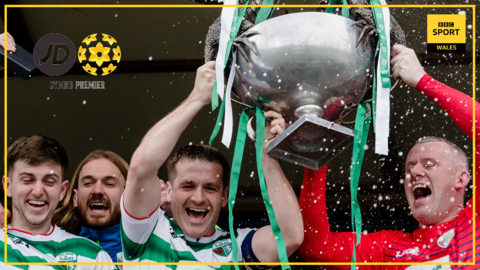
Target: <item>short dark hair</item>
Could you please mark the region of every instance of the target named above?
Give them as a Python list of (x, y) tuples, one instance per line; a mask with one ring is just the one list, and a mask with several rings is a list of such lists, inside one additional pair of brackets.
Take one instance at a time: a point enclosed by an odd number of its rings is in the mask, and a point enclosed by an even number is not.
[(62, 170), (62, 178), (65, 174), (69, 163), (67, 154), (65, 150), (56, 140), (40, 135), (28, 135), (30, 136), (25, 136), (18, 139), (7, 149), (7, 169), (9, 173), (12, 170), (16, 161), (22, 160), (31, 165), (37, 165), (46, 162), (52, 162), (60, 165)]
[(176, 176), (176, 164), (182, 160), (186, 160), (193, 161), (198, 160), (220, 164), (222, 168), (222, 184), (224, 189), (228, 186), (229, 182), (230, 170), (230, 166), (228, 162), (221, 152), (217, 149), (211, 146), (205, 145), (189, 145), (181, 148), (172, 156), (168, 159), (167, 164), (168, 177), (170, 181), (174, 180)]

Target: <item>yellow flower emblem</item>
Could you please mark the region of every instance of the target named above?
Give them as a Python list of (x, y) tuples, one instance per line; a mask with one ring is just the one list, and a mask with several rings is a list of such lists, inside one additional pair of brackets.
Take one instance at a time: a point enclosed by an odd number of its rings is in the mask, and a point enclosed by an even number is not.
[(80, 46), (78, 52), (78, 58), (80, 63), (82, 63), (83, 60), (87, 60), (86, 55), (85, 57), (86, 49), (87, 48), (82, 48), (82, 46)]
[(117, 43), (117, 42), (114, 38), (107, 34), (104, 34), (102, 33), (103, 36), (102, 41), (107, 41), (110, 45), (110, 47), (113, 43)]
[(84, 70), (88, 73), (92, 75), (97, 76), (96, 72), (97, 68), (92, 68), (88, 63), (84, 66), (82, 66)]
[(121, 51), (119, 46), (116, 46), (118, 47), (113, 49), (114, 55), (112, 60), (115, 61), (116, 59), (118, 64), (119, 63), (121, 58)]
[(115, 70), (116, 69), (116, 65), (115, 67), (111, 62), (110, 65), (106, 68), (102, 68), (103, 72), (102, 76), (108, 75), (109, 74)]
[(92, 62), (96, 62), (99, 67), (104, 63), (102, 62), (108, 62), (110, 61), (110, 57), (108, 55), (109, 51), (110, 53), (110, 48), (103, 47), (103, 45), (99, 42), (96, 47), (89, 47), (90, 56), (89, 61)]
[(92, 34), (88, 36), (82, 41), (82, 43), (86, 43), (86, 45), (89, 45), (92, 41), (96, 41), (97, 40), (96, 37), (97, 34)]

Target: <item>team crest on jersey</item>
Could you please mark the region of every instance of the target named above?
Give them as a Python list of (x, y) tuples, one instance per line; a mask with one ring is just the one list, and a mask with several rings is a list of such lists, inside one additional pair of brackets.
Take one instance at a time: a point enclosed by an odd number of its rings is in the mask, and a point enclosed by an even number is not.
[(225, 257), (229, 256), (232, 251), (232, 243), (230, 239), (226, 239), (224, 240), (220, 240), (214, 243), (213, 246), (213, 251), (216, 255)]
[[(76, 254), (69, 252), (65, 252), (56, 256), (55, 259), (60, 263), (75, 263), (77, 262), (77, 258)], [(66, 270), (74, 270), (76, 266), (77, 265), (62, 265), (62, 267)]]
[(454, 233), (454, 229), (451, 229), (438, 238), (437, 243), (440, 247), (445, 248), (449, 245), (450, 241), (453, 239)]

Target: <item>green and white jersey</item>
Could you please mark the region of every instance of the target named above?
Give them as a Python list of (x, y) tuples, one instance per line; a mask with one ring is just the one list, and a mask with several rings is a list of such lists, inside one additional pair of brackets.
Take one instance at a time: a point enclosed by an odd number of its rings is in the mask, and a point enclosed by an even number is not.
[[(90, 263), (103, 262), (112, 262), (110, 256), (99, 246), (88, 239), (71, 234), (53, 224), (49, 233), (36, 235), (8, 227), (7, 232), (7, 257), (8, 263), (46, 263), (50, 262), (55, 263), (77, 263), (86, 262)], [(4, 230), (1, 228), (0, 255), (0, 269), (11, 270), (17, 270), (21, 269), (28, 270), (109, 270), (115, 269), (113, 265), (20, 265), (4, 265), (5, 257)]]
[[(125, 209), (122, 196), (121, 203), (122, 207), (121, 224), (121, 234), (124, 257), (124, 262), (138, 262), (142, 263), (163, 262), (183, 262), (187, 263), (210, 262), (232, 262), (232, 244), (229, 233), (220, 229), (216, 228), (212, 235), (202, 237), (198, 241), (195, 239), (183, 234), (176, 224), (168, 218), (160, 207), (153, 212), (150, 216), (140, 219), (131, 216)], [(126, 265), (122, 269), (127, 270), (139, 269), (144, 270), (165, 270), (169, 269), (176, 270), (182, 270), (187, 269), (191, 270), (218, 269), (224, 270), (229, 269), (234, 269), (234, 266), (224, 265), (212, 265), (210, 266), (204, 265)], [(242, 243), (247, 235), (256, 229), (245, 228), (247, 229), (237, 229), (238, 255), (239, 261), (242, 261)], [(241, 269), (246, 267), (240, 266)]]

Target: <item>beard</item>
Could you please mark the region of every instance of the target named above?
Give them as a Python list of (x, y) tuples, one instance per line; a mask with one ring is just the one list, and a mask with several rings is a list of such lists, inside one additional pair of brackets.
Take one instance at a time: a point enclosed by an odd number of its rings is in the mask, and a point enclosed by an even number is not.
[(97, 196), (93, 195), (91, 199), (88, 200), (86, 204), (82, 204), (82, 206), (78, 207), (78, 212), (81, 226), (92, 229), (105, 229), (120, 224), (121, 214), (120, 205), (118, 204), (112, 206), (108, 198), (104, 202), (109, 206), (108, 210), (109, 214), (108, 218), (105, 221), (105, 217), (95, 217), (87, 216), (87, 209), (90, 204), (90, 200), (102, 200), (103, 195)]

